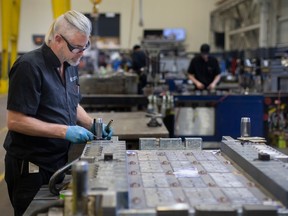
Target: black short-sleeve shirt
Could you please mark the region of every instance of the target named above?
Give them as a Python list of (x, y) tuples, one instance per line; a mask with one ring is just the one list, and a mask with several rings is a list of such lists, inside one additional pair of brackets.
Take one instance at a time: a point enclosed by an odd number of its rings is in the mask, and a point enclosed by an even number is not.
[(188, 72), (189, 74), (193, 74), (197, 80), (198, 80), (205, 85), (205, 88), (207, 88), (213, 81), (215, 77), (219, 74), (220, 74), (220, 69), (219, 64), (216, 58), (212, 56), (208, 56), (208, 60), (207, 62), (203, 59), (201, 55), (197, 55), (192, 59), (188, 68)]
[(135, 72), (139, 72), (141, 69), (142, 68), (146, 66), (146, 56), (144, 52), (142, 51), (134, 51), (132, 54), (132, 67)]
[[(33, 51), (26, 53), (17, 60), (9, 72), (9, 86), (7, 106), (8, 110), (20, 112), (24, 114), (46, 122), (59, 124), (72, 125), (76, 125), (77, 117), (76, 109), (80, 99), (78, 80), (78, 72), (77, 68), (65, 63), (64, 67), (65, 71), (65, 81), (62, 81), (58, 69), (61, 64), (57, 57), (47, 45), (43, 45), (42, 47)], [(19, 159), (23, 159), (31, 162), (45, 169), (53, 172), (63, 166), (67, 161), (67, 155), (70, 143), (63, 139), (57, 139), (53, 138), (29, 136), (13, 131), (8, 131), (4, 144), (7, 153)]]

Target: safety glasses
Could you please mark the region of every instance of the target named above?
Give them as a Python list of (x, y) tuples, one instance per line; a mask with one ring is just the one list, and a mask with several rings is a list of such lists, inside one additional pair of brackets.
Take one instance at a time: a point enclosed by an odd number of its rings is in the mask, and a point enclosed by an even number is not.
[(88, 41), (88, 43), (84, 46), (86, 47), (80, 47), (82, 48), (78, 47), (72, 46), (64, 36), (60, 34), (60, 35), (66, 43), (68, 48), (70, 51), (71, 52), (75, 54), (77, 54), (86, 50), (90, 45), (90, 41)]

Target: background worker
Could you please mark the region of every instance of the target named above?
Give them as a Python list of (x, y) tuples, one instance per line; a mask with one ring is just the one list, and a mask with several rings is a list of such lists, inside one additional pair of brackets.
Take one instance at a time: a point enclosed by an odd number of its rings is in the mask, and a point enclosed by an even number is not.
[(212, 56), (208, 55), (210, 54), (210, 46), (207, 44), (202, 44), (200, 48), (200, 55), (195, 56), (191, 61), (188, 70), (188, 78), (192, 81), (195, 86), (197, 90), (205, 90), (203, 89), (211, 90), (215, 89), (216, 86), (220, 80), (220, 69), (219, 64), (216, 58)]
[[(72, 143), (84, 143), (93, 139), (94, 135), (91, 131), (93, 128), (93, 120), (79, 104), (80, 98), (77, 67), (84, 52), (90, 45), (89, 39), (92, 27), (90, 21), (82, 14), (76, 11), (69, 11), (59, 17), (54, 21), (45, 37), (45, 42), (40, 48), (25, 54), (16, 61), (9, 73), (9, 86), (7, 106), (7, 126), (9, 130), (4, 143), (4, 148), (6, 149), (5, 164), (5, 178), (8, 188), (9, 196), (16, 216), (23, 214), (42, 185), (48, 184), (51, 176), (56, 171), (67, 163), (69, 149)], [(103, 138), (110, 138), (112, 135), (112, 128), (108, 134), (103, 125)]]
[(145, 69), (145, 68), (147, 64), (146, 59), (146, 55), (139, 45), (134, 45), (131, 57), (132, 63), (132, 68), (134, 72), (138, 74), (139, 79), (138, 88), (138, 94), (142, 94), (143, 92), (143, 88), (146, 86), (147, 82), (147, 75)]

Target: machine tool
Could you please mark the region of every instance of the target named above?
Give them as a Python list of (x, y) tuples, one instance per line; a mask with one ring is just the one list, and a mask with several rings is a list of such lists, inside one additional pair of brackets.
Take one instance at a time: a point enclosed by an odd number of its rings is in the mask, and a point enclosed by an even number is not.
[[(119, 141), (116, 136), (110, 140), (95, 140), (87, 144), (80, 158), (72, 163), (72, 184), (65, 189), (52, 184), (49, 185), (50, 190), (40, 190), (24, 215), (38, 215), (34, 212), (44, 215), (75, 215), (75, 205), (87, 215), (148, 216), (176, 215), (185, 216), (220, 215), (235, 216), (262, 215), (276, 216), (288, 214), (288, 186), (287, 182), (288, 170), (288, 156), (259, 141), (260, 140), (247, 137), (243, 140), (234, 139), (230, 137), (224, 137), (220, 145), (220, 149), (213, 150), (205, 149), (201, 138), (159, 138), (139, 138), (140, 150), (126, 150), (125, 141)], [(60, 194), (60, 200), (58, 195), (51, 196), (51, 194)]]

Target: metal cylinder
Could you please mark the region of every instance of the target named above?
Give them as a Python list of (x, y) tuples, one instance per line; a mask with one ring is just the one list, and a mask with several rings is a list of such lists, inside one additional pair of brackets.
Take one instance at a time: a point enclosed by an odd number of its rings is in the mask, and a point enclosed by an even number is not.
[(79, 161), (72, 165), (72, 210), (73, 216), (79, 215), (83, 216), (88, 215), (88, 162), (84, 161)]
[(251, 135), (251, 122), (249, 117), (242, 117), (241, 120), (241, 137), (250, 137)]
[(98, 140), (102, 139), (102, 131), (103, 123), (102, 118), (97, 118), (95, 125), (95, 127), (96, 139)]

